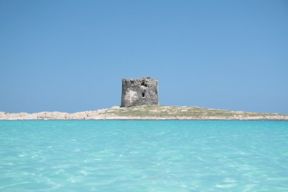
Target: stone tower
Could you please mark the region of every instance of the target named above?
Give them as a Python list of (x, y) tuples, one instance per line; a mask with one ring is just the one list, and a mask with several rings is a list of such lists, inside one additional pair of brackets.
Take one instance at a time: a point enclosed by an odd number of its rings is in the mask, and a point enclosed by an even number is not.
[(142, 105), (158, 105), (158, 81), (153, 79), (149, 77), (143, 77), (145, 78), (137, 79), (122, 79), (122, 92), (121, 103), (121, 107), (126, 107)]

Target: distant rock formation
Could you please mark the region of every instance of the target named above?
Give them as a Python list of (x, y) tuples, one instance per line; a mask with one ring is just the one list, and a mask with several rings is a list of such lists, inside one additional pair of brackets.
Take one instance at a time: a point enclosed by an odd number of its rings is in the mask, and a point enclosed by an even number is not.
[(121, 103), (121, 107), (127, 107), (143, 105), (158, 105), (158, 81), (153, 79), (149, 77), (143, 77), (145, 78), (137, 79), (123, 79), (122, 82), (122, 92)]
[(3, 120), (94, 120), (117, 119), (124, 119), (128, 120), (139, 119), (159, 119), (166, 120), (164, 119), (183, 120), (249, 120), (284, 120), (288, 121), (288, 115), (271, 113), (258, 113), (238, 111), (233, 111), (218, 109), (213, 109), (196, 107), (182, 106), (170, 106), (148, 105), (140, 105), (142, 106), (128, 107), (123, 107), (115, 106), (111, 108), (104, 109), (100, 109), (93, 111), (85, 111), (73, 113), (59, 112), (50, 112), (28, 113), (12, 113), (0, 112), (0, 121)]

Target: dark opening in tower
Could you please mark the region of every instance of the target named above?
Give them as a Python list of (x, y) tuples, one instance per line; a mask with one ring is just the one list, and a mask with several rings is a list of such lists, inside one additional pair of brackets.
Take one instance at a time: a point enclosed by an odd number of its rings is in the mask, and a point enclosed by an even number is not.
[(141, 84), (141, 86), (147, 87), (148, 86), (145, 81), (142, 81)]

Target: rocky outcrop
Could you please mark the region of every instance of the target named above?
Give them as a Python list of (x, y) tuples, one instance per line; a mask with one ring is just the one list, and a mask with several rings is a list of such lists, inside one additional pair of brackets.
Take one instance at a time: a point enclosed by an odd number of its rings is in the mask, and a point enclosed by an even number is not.
[(128, 107), (114, 107), (106, 109), (101, 109), (93, 111), (86, 111), (73, 113), (57, 112), (50, 112), (28, 113), (10, 113), (0, 112), (0, 120), (93, 120), (116, 119), (153, 119), (157, 120), (162, 119), (193, 120), (197, 119), (202, 120), (288, 120), (288, 115), (277, 114), (273, 113), (259, 113), (236, 111), (232, 111), (216, 109), (210, 109), (197, 107), (179, 106), (170, 106), (148, 105), (140, 105), (142, 106)]
[(123, 79), (122, 82), (122, 92), (121, 103), (121, 107), (127, 107), (143, 105), (158, 105), (158, 81), (153, 79), (149, 77), (144, 77), (146, 78), (136, 79)]

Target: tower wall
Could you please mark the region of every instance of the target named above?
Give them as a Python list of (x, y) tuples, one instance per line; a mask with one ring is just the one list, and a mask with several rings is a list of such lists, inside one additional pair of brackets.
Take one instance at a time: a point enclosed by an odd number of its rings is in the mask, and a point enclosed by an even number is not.
[(151, 77), (144, 77), (146, 78), (136, 79), (122, 79), (122, 92), (121, 103), (121, 107), (126, 107), (142, 105), (158, 105), (158, 81), (150, 78)]

